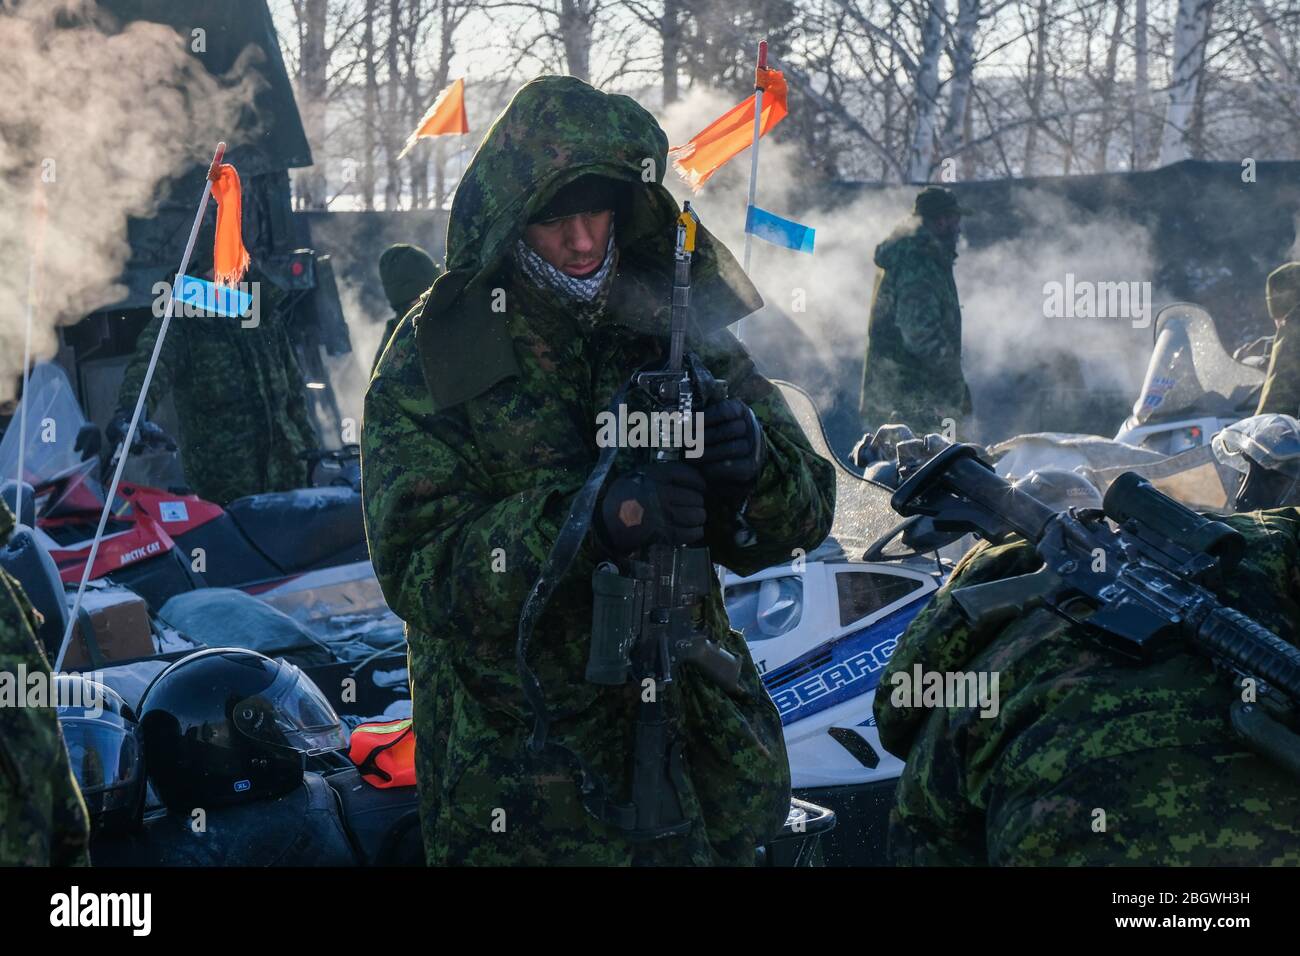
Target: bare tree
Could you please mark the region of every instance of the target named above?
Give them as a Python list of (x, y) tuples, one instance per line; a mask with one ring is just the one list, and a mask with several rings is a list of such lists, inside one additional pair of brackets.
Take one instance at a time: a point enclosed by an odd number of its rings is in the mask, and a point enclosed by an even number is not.
[(1201, 80), (1214, 0), (1179, 0), (1174, 35), (1172, 73), (1159, 156), (1159, 165), (1168, 165), (1190, 157), (1189, 135)]

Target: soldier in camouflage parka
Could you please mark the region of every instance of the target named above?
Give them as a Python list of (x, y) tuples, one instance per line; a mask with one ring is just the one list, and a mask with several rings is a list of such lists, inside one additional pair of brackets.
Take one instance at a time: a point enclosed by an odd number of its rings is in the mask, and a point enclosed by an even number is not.
[(945, 417), (960, 423), (972, 410), (969, 390), (962, 371), (962, 329), (960, 304), (953, 274), (956, 236), (940, 236), (935, 220), (951, 216), (959, 218), (960, 209), (949, 191), (931, 186), (918, 195), (917, 209), (934, 215), (915, 215), (904, 222), (875, 250), (874, 261), (878, 268), (869, 320), (859, 409), (864, 429), (872, 431), (888, 423), (908, 424), (917, 434), (941, 431)]
[[(236, 318), (176, 315), (172, 320), (150, 386), (145, 412), (153, 409), (171, 391), (180, 427), (178, 438), (186, 482), (202, 498), (223, 505), (239, 497), (266, 492), (290, 490), (308, 485), (308, 467), (301, 455), (320, 446), (307, 404), (306, 388), (282, 307), (285, 296), (255, 265), (245, 281), (261, 285), (257, 325)], [(137, 399), (161, 326), (161, 318), (155, 318), (141, 331), (119, 387), (117, 414), (129, 416)], [(201, 276), (206, 260), (189, 271)], [(210, 250), (211, 241), (199, 245), (200, 250)]]
[[(0, 700), (0, 866), (88, 865), (89, 826), (86, 808), (74, 779), (54, 706), (17, 706), (17, 700)], [(38, 620), (19, 584), (0, 568), (0, 672), (18, 695), (25, 695), (29, 686), (19, 680), (20, 672), (49, 679), (50, 667), (36, 639)], [(0, 501), (0, 548), (6, 543), (13, 528), (13, 513)], [(45, 691), (53, 694), (52, 680)]]
[[(889, 844), (895, 863), (918, 865), (1300, 865), (1300, 781), (1250, 750), (1229, 725), (1229, 707), (1242, 688), (1201, 655), (1181, 651), (1146, 667), (1129, 662), (1043, 607), (1023, 614), (1009, 624), (968, 625), (950, 594), (952, 589), (1035, 571), (1042, 563), (1029, 543), (1015, 537), (1002, 544), (976, 546), (959, 564), (948, 583), (902, 636), (879, 686), (874, 707), (883, 746), (906, 762), (891, 817)], [(1226, 580), (1219, 597), (1294, 645), (1300, 637), (1300, 511), (1290, 508), (1222, 518), (1248, 538), (1246, 557)], [(915, 675), (918, 664), (924, 673), (997, 673), (997, 707), (912, 707), (895, 675)]]
[[(653, 117), (628, 97), (602, 93), (575, 78), (547, 76), (525, 84), (489, 130), (456, 193), (447, 236), (448, 271), (398, 327), (371, 381), (365, 405), (362, 469), (367, 533), (374, 565), (389, 604), (407, 624), (422, 827), (429, 864), (751, 864), (756, 847), (780, 829), (789, 807), (789, 770), (780, 721), (739, 634), (730, 629), (717, 583), (701, 609), (710, 637), (741, 659), (743, 695), (733, 696), (687, 665), (670, 689), (675, 727), (685, 740), (690, 834), (639, 845), (583, 810), (570, 762), (527, 749), (533, 718), (521, 691), (514, 655), (519, 614), (578, 489), (597, 461), (596, 416), (635, 369), (660, 357), (668, 324), (676, 204), (662, 185), (668, 141)], [(762, 303), (726, 249), (702, 229), (695, 259), (690, 348), (755, 411), (767, 439), (767, 459), (746, 513), (758, 544), (743, 551), (735, 547), (721, 514), (710, 513), (705, 536), (714, 560), (746, 575), (818, 545), (828, 531), (834, 505), (833, 468), (812, 451), (780, 394), (755, 368), (726, 326)], [(594, 546), (589, 538), (538, 622), (528, 654), (555, 717), (549, 739), (579, 754), (626, 802), (638, 687), (598, 687), (583, 680), (591, 629)], [(630, 183), (631, 206), (615, 224), (616, 272), (602, 310), (583, 315), (529, 286), (506, 256), (531, 216), (563, 186), (590, 173)], [(613, 471), (631, 467), (634, 451), (620, 448)]]

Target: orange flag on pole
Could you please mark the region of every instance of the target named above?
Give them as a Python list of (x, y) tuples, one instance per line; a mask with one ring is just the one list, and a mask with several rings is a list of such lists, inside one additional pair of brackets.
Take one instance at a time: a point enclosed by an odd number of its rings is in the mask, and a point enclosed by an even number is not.
[(401, 159), (413, 148), (418, 139), (446, 134), (463, 134), (468, 132), (468, 127), (464, 101), (464, 80), (460, 77), (440, 93), (415, 130), (408, 138), (397, 158)]
[[(669, 153), (676, 171), (695, 192), (720, 168), (753, 144), (755, 94), (744, 101), (724, 114), (682, 146), (672, 148)], [(765, 135), (788, 115), (786, 82), (780, 70), (760, 68), (756, 71), (756, 88), (764, 90), (759, 136)]]
[(208, 173), (212, 183), (212, 194), (217, 204), (217, 210), (213, 262), (214, 281), (216, 285), (234, 286), (243, 277), (250, 265), (250, 257), (242, 242), (242, 198), (240, 181), (234, 166), (229, 164), (218, 164)]

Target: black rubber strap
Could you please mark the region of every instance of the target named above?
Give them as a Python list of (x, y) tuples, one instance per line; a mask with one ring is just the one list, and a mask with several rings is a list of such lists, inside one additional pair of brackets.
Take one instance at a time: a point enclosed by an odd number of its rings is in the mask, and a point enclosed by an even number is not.
[[(529, 746), (534, 753), (539, 753), (545, 746), (551, 718), (544, 690), (535, 673), (527, 664), (527, 648), (537, 621), (546, 608), (557, 585), (570, 568), (590, 527), (596, 503), (618, 451), (617, 445), (611, 445), (601, 450), (596, 463), (584, 484), (574, 496), (569, 510), (535, 582), (521, 609), (517, 633), (516, 664), (523, 692), (533, 713), (534, 727)], [(608, 410), (616, 415), (620, 404), (624, 402), (631, 383), (631, 378), (615, 393)]]

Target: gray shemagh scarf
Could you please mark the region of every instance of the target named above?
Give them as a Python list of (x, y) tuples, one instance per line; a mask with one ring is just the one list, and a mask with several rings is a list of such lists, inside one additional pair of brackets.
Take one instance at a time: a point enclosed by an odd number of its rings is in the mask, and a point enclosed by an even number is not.
[(614, 231), (612, 222), (604, 258), (600, 266), (591, 276), (584, 278), (571, 276), (547, 262), (522, 239), (517, 240), (514, 249), (514, 260), (520, 271), (533, 285), (556, 294), (565, 299), (575, 299), (585, 303), (597, 304), (598, 297), (603, 300), (614, 265)]

